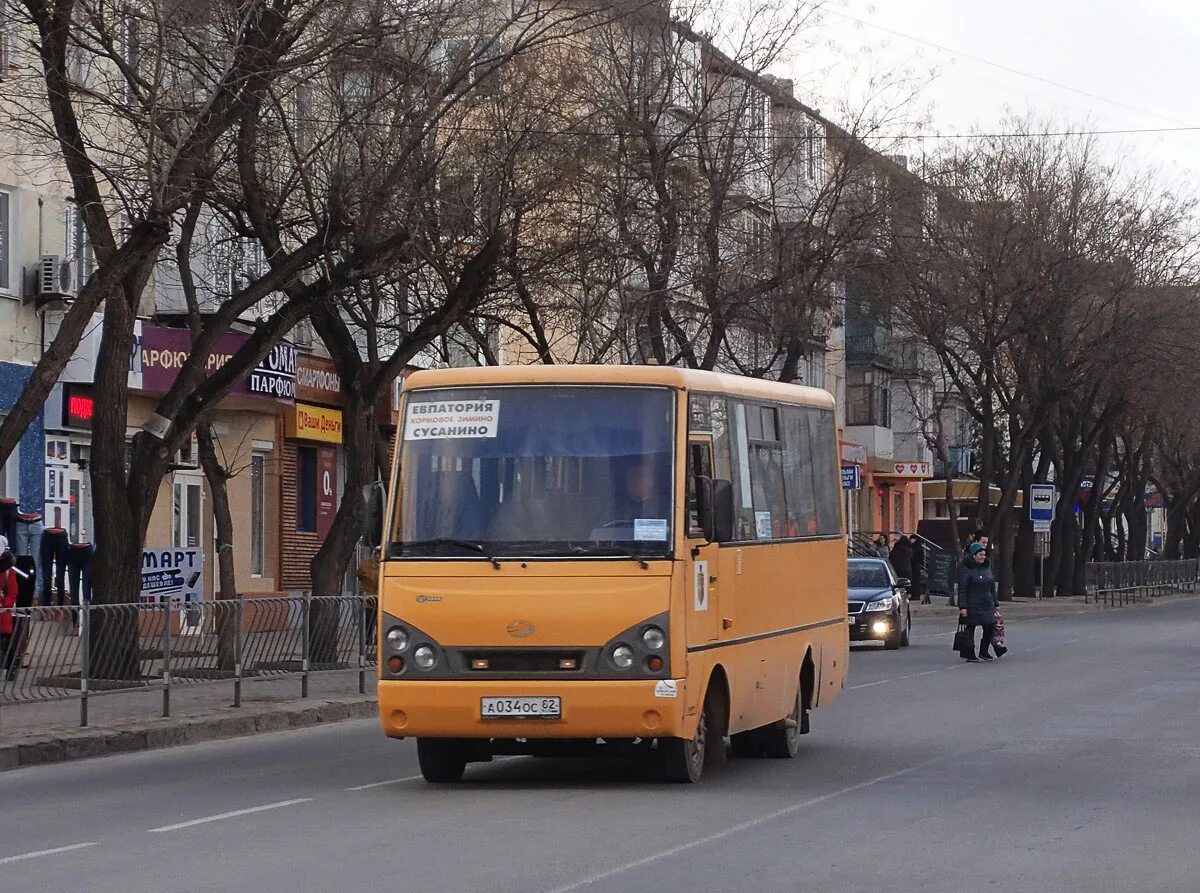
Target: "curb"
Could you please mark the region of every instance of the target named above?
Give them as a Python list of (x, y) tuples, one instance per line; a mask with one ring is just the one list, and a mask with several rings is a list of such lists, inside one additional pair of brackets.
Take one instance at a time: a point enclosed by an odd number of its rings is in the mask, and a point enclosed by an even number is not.
[(30, 735), (0, 742), (0, 772), (32, 766), (163, 748), (293, 729), (358, 719), (377, 718), (377, 699), (354, 696), (307, 703), (303, 706), (283, 706), (250, 712), (238, 711), (215, 715), (205, 714), (150, 721), (131, 728), (88, 728)]
[[(1033, 600), (1017, 602), (1001, 602), (999, 608), (1005, 613), (1006, 619), (1017, 620), (1024, 618), (1033, 619), (1044, 617), (1095, 614), (1149, 607), (1200, 597), (1200, 592), (1187, 591), (1158, 596), (1127, 605), (1106, 605), (1094, 602), (1086, 603), (1065, 599)], [(925, 617), (952, 616), (957, 610), (949, 605), (942, 604), (923, 605), (916, 603), (912, 604), (914, 618), (924, 615)], [(945, 596), (936, 597), (944, 601)]]

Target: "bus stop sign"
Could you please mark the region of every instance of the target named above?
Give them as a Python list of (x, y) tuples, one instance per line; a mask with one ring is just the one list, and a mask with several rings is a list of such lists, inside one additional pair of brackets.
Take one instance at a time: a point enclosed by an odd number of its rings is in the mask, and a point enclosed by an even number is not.
[(1050, 484), (1034, 484), (1030, 486), (1029, 505), (1029, 515), (1036, 529), (1047, 530), (1054, 519), (1055, 512), (1056, 488)]

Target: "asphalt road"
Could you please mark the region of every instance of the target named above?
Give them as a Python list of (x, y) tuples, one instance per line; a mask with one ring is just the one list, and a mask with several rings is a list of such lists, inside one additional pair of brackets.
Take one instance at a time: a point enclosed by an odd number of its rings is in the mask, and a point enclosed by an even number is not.
[(918, 621), (913, 647), (902, 651), (854, 650), (850, 686), (835, 703), (816, 712), (800, 758), (793, 761), (735, 761), (691, 788), (662, 784), (650, 771), (628, 762), (516, 759), (472, 767), (459, 787), (432, 787), (418, 780), (413, 743), (385, 740), (371, 721), (11, 772), (0, 776), (0, 889), (7, 891), (120, 891), (389, 891), (393, 893), (463, 891), (877, 891), (1037, 891), (1196, 891), (1200, 885), (1200, 599), (1128, 610), (1009, 623), (1010, 656), (992, 664), (965, 664), (949, 651), (949, 632)]

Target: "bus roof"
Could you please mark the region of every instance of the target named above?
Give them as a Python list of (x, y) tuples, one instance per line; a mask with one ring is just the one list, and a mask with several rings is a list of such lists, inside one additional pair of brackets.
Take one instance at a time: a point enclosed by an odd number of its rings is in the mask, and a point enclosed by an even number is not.
[(836, 402), (831, 394), (821, 389), (736, 375), (674, 367), (646, 365), (594, 365), (538, 364), (451, 368), (417, 371), (405, 377), (403, 387), (405, 391), (421, 388), (551, 384), (595, 385), (640, 385), (663, 386), (690, 391), (719, 393), (833, 409)]

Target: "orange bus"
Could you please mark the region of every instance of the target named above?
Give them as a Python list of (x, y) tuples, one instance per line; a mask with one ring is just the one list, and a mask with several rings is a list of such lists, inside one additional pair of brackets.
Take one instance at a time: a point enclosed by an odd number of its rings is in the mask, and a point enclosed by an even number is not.
[(525, 366), (420, 371), (406, 378), (387, 506), (381, 484), (369, 501), (368, 530), (380, 550), (379, 707), (383, 731), (394, 738), (416, 737), (421, 774), (432, 783), (458, 781), (467, 764), (502, 754), (578, 753), (601, 747), (635, 749), (658, 758), (668, 779), (691, 783), (726, 757), (726, 736), (736, 756), (793, 758), (812, 711), (844, 687), (848, 660), (847, 575), (833, 398), (825, 391), (722, 374), (661, 367)]

